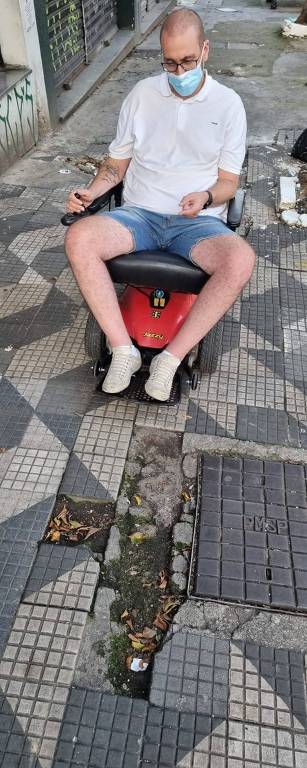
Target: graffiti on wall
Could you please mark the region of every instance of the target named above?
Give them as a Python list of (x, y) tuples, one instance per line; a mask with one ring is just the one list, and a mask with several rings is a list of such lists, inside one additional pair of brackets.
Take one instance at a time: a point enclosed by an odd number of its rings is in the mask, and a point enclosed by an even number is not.
[(38, 137), (37, 118), (32, 89), (32, 79), (31, 74), (28, 74), (0, 98), (0, 172), (10, 166), (15, 160), (23, 155), (37, 143)]
[(58, 0), (51, 2), (47, 0), (46, 8), (52, 64), (55, 72), (62, 64), (77, 54), (83, 49), (82, 40), (80, 36), (80, 23), (82, 23), (82, 13), (81, 6), (72, 0)]

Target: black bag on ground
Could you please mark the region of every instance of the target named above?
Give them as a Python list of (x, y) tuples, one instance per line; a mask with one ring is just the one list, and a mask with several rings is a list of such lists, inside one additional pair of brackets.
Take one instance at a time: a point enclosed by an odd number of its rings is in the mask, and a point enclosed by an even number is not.
[(307, 162), (307, 127), (300, 135), (294, 144), (292, 149), (291, 154), (294, 158)]

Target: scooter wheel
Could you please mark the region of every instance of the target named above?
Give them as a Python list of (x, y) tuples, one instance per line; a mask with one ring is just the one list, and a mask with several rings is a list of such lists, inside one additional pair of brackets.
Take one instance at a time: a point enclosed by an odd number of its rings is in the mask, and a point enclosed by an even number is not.
[(89, 312), (85, 329), (84, 343), (85, 353), (93, 360), (102, 359), (107, 350), (106, 344), (106, 340), (105, 335), (101, 329), (94, 316)]
[(199, 354), (197, 364), (202, 375), (205, 374), (213, 374), (217, 369), (222, 346), (222, 338), (223, 326), (222, 321), (219, 321), (211, 330), (204, 339), (202, 339), (199, 345)]
[(200, 381), (200, 376), (199, 371), (195, 371), (192, 373), (190, 386), (193, 391), (197, 389), (199, 385)]

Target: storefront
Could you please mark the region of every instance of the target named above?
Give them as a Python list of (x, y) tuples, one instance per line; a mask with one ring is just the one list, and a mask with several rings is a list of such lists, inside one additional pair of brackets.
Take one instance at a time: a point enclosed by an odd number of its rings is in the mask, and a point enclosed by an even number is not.
[(173, 4), (173, 0), (91, 0), (0, 0), (1, 10), (0, 39), (0, 109), (2, 117), (0, 121), (0, 173), (37, 144), (38, 138), (67, 118), (82, 104), (95, 89), (133, 50), (159, 23)]
[(117, 31), (117, 0), (45, 0), (47, 17), (49, 43), (55, 86), (58, 88), (69, 84), (72, 79), (89, 62), (97, 47), (103, 45), (104, 41)]

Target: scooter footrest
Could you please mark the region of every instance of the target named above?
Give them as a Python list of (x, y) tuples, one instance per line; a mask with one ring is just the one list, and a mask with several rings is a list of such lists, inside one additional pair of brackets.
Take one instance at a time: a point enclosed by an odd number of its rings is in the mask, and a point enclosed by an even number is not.
[[(139, 402), (143, 402), (150, 403), (161, 406), (169, 406), (176, 405), (180, 400), (181, 388), (180, 375), (176, 372), (173, 382), (170, 397), (167, 401), (157, 401), (150, 397), (146, 392), (144, 386), (147, 379), (148, 379), (149, 373), (148, 369), (141, 368), (132, 378), (129, 387), (125, 390), (117, 394), (109, 397), (122, 398)], [(102, 389), (103, 378), (99, 383), (98, 389)]]

